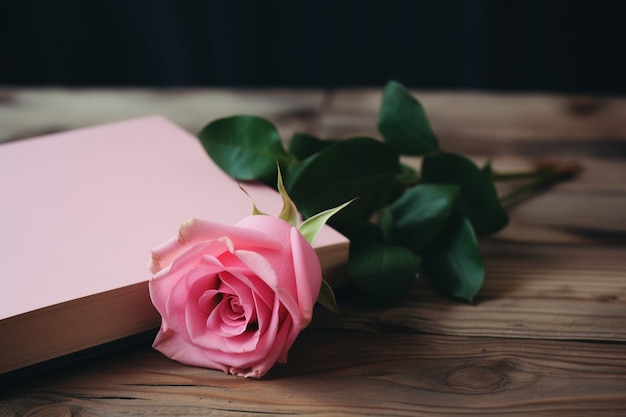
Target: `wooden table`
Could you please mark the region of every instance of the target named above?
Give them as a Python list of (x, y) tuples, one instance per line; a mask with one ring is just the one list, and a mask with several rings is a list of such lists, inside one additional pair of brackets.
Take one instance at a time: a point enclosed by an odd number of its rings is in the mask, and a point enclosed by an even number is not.
[[(626, 415), (626, 150), (626, 99), (614, 97), (580, 97), (462, 92), (417, 92), (445, 149), (466, 153), (478, 159), (493, 158), (496, 168), (515, 169), (546, 159), (580, 162), (585, 171), (576, 179), (510, 208), (511, 226), (496, 236), (481, 242), (487, 269), (486, 281), (475, 305), (444, 299), (420, 282), (406, 300), (391, 309), (366, 309), (345, 301), (343, 312), (338, 318), (318, 309), (313, 323), (296, 342), (287, 365), (277, 366), (261, 381), (236, 378), (220, 372), (182, 366), (151, 350), (148, 343), (27, 379), (0, 394), (0, 416), (238, 415), (242, 414), (431, 416), (436, 415)], [(160, 112), (194, 133), (215, 117), (238, 113), (258, 114), (275, 122), (285, 138), (295, 129), (327, 137), (345, 137), (362, 134), (378, 136), (375, 128), (380, 90), (301, 91), (0, 89), (0, 139), (6, 140)]]

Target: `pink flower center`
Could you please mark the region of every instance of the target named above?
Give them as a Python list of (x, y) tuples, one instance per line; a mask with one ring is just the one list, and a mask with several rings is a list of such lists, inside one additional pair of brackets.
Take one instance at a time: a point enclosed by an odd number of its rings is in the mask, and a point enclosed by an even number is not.
[(207, 330), (223, 337), (229, 337), (242, 335), (247, 331), (257, 328), (254, 297), (250, 288), (246, 286), (233, 276), (230, 273), (221, 273), (218, 288), (205, 291), (198, 301), (201, 309), (207, 313), (206, 324)]

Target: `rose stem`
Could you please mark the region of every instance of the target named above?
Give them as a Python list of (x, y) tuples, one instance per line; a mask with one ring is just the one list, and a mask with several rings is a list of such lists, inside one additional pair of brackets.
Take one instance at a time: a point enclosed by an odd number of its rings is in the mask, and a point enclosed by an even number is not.
[(530, 178), (534, 180), (517, 187), (500, 197), (500, 202), (504, 205), (511, 204), (533, 193), (540, 192), (561, 181), (572, 179), (582, 171), (582, 167), (578, 164), (574, 163), (555, 163), (549, 165), (543, 166), (536, 170), (532, 171), (518, 172), (502, 174), (496, 173), (492, 174), (493, 181), (505, 181)]

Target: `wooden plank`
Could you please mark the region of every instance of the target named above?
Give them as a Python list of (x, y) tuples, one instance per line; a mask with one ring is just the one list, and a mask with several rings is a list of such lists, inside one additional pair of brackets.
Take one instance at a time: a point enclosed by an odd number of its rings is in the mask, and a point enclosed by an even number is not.
[[(349, 297), (341, 299), (342, 314), (336, 317), (318, 308), (311, 328), (301, 335), (291, 354), (289, 364), (275, 367), (263, 381), (245, 380), (202, 369), (182, 366), (145, 347), (26, 380), (20, 385), (0, 388), (0, 416), (27, 415), (229, 415), (252, 414), (345, 415), (541, 415), (552, 416), (623, 415), (626, 403), (626, 251), (624, 142), (626, 137), (626, 99), (614, 97), (592, 98), (487, 93), (417, 92), (445, 149), (469, 154), (480, 162), (495, 155), (495, 167), (510, 170), (527, 167), (544, 158), (580, 161), (586, 170), (576, 179), (510, 208), (511, 225), (493, 238), (481, 241), (487, 272), (485, 284), (474, 305), (442, 298), (421, 279), (410, 294), (398, 307), (366, 309)], [(377, 136), (376, 121), (380, 98), (380, 90), (347, 90), (324, 96), (321, 92), (256, 91), (232, 92), (225, 90), (181, 91), (122, 91), (6, 90), (1, 92), (0, 138), (16, 138), (26, 129), (52, 129), (57, 118), (85, 125), (159, 110), (193, 132), (210, 119), (231, 113), (253, 113), (272, 119), (286, 139), (294, 129), (329, 137), (346, 137), (361, 134)], [(57, 99), (68, 99), (60, 107)]]
[[(546, 141), (557, 144), (561, 149), (567, 144), (587, 141), (600, 142), (611, 139), (623, 139), (626, 135), (626, 99), (621, 97), (574, 97), (539, 94), (519, 94), (472, 92), (447, 92), (413, 91), (423, 105), (433, 128), (446, 148), (466, 152), (489, 153), (518, 151), (513, 143), (517, 141), (540, 141), (544, 146)], [(360, 135), (380, 136), (376, 128), (382, 93), (380, 89), (337, 90), (329, 102), (319, 126), (318, 134), (329, 137), (346, 137)]]
[(446, 337), (423, 335), (308, 331), (303, 333), (291, 352), (290, 363), (274, 368), (263, 381), (236, 378), (214, 371), (178, 365), (155, 352), (142, 349), (49, 375), (42, 382), (32, 381), (16, 394), (0, 401), (0, 416), (19, 415), (39, 416), (94, 415), (102, 416), (137, 415), (169, 416), (265, 414), (349, 416), (376, 415), (404, 416), (459, 415), (555, 415), (584, 416), (599, 413), (610, 416), (622, 415), (626, 405), (626, 345), (482, 338)]
[(408, 298), (399, 305), (387, 308), (373, 309), (358, 306), (358, 302), (348, 299), (339, 301), (344, 312), (338, 317), (318, 309), (314, 326), (327, 329), (376, 331), (381, 328), (398, 327), (420, 332), (449, 335), (536, 338), (546, 339), (626, 341), (626, 265), (623, 248), (606, 246), (523, 243), (494, 239), (483, 245), (486, 273), (485, 283), (474, 305), (445, 298), (434, 292), (423, 278)]
[(45, 88), (30, 89), (0, 88), (0, 142), (133, 118), (158, 114), (167, 117), (192, 133), (196, 133), (209, 122), (217, 118), (240, 114), (249, 114), (267, 118), (277, 125), (283, 138), (288, 138), (294, 130), (310, 130), (316, 122), (323, 95), (320, 90), (274, 90), (270, 91), (209, 89), (116, 89), (95, 88), (79, 89)]

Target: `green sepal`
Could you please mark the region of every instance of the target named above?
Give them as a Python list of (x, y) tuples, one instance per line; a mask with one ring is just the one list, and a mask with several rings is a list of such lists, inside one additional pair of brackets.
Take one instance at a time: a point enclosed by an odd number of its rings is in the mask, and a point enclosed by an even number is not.
[(334, 208), (323, 211), (307, 219), (300, 225), (298, 229), (305, 239), (312, 245), (316, 239), (320, 231), (327, 221), (331, 217), (354, 201), (356, 199), (353, 199)]
[(287, 222), (296, 228), (298, 217), (298, 212), (296, 206), (289, 196), (284, 186), (280, 165), (279, 165), (277, 161), (277, 186), (278, 190), (283, 202), (283, 206), (281, 211), (279, 215), (279, 218)]
[(326, 280), (322, 280), (320, 291), (317, 301), (318, 303), (331, 311), (335, 313), (339, 313), (339, 308), (337, 304), (335, 296), (331, 286)]
[(249, 199), (252, 205), (252, 215), (265, 215), (267, 214), (259, 210), (255, 204), (253, 199), (251, 195), (243, 188), (239, 182), (237, 182), (239, 187), (246, 195)]

